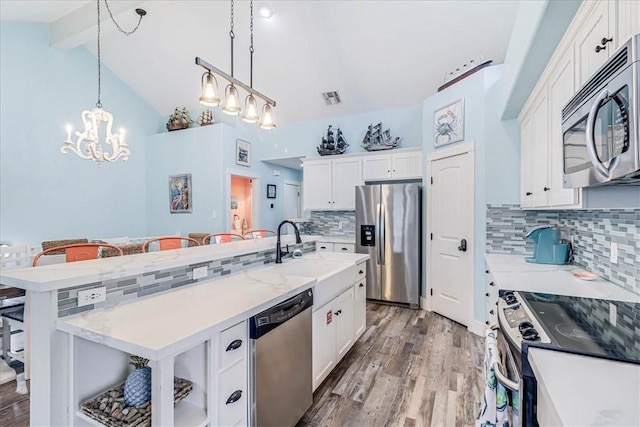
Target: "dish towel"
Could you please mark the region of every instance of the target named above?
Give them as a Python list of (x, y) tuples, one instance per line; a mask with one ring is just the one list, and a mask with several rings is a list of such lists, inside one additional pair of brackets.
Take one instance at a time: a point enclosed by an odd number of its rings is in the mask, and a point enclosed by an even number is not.
[(502, 427), (510, 427), (509, 417), (507, 408), (508, 402), (507, 389), (497, 381), (494, 371), (492, 367), (494, 362), (499, 362), (500, 360), (496, 337), (496, 330), (488, 329), (485, 335), (485, 359), (484, 363), (485, 379), (485, 388), (483, 400), (476, 422), (476, 427), (491, 427), (495, 426)]

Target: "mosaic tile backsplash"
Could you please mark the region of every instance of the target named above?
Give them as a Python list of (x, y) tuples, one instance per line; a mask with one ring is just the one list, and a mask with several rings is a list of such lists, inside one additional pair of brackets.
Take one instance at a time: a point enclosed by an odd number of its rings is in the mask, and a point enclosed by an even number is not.
[[(551, 225), (560, 227), (563, 238), (569, 239), (573, 238), (574, 258), (573, 263), (587, 270), (597, 272), (602, 278), (640, 295), (640, 210), (636, 209), (573, 210), (551, 211), (522, 211), (518, 205), (487, 205), (487, 226), (486, 247), (487, 253), (530, 254), (533, 247), (531, 242), (525, 242), (525, 235), (530, 228), (542, 225)], [(612, 241), (618, 244), (618, 264), (610, 263), (610, 248)]]
[[(262, 251), (165, 270), (159, 270), (125, 278), (120, 278), (91, 283), (75, 287), (58, 290), (58, 317), (63, 317), (97, 308), (113, 306), (121, 302), (138, 298), (180, 287), (240, 272), (250, 268), (257, 267), (275, 262), (275, 249)], [(78, 307), (78, 291), (95, 288), (103, 285), (107, 288), (106, 301), (94, 304)], [(304, 253), (314, 252), (317, 246), (314, 241), (296, 245), (289, 245), (291, 253), (295, 248), (301, 248)], [(192, 269), (207, 266), (208, 273), (206, 277), (196, 280), (192, 279)], [(291, 256), (286, 254), (285, 258)]]
[[(302, 223), (301, 233), (313, 235), (355, 236), (355, 230), (356, 224), (355, 215), (355, 211), (312, 211), (308, 222)], [(342, 228), (339, 227), (342, 221)]]

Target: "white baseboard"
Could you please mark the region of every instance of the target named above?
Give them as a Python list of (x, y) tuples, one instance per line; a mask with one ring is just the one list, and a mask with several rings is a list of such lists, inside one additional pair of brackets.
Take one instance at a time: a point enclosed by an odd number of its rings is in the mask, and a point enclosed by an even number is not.
[(427, 299), (424, 297), (420, 297), (420, 307), (421, 309), (426, 311), (430, 311), (428, 307), (427, 306)]
[(479, 336), (484, 337), (487, 326), (484, 322), (481, 322), (477, 320), (473, 320), (471, 324), (468, 326), (468, 330), (473, 333)]

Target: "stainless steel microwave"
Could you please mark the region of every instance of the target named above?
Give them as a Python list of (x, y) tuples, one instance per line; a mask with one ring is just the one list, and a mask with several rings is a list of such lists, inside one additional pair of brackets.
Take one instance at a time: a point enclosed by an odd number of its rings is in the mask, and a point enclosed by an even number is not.
[(575, 188), (611, 184), (621, 184), (640, 185), (639, 101), (640, 97), (640, 34), (637, 34), (613, 53), (607, 61), (580, 89), (562, 110), (564, 188)]

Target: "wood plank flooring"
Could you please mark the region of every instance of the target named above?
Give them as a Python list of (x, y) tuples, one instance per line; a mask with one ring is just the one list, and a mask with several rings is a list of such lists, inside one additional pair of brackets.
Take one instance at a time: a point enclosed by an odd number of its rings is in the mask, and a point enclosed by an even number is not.
[[(437, 314), (391, 306), (367, 303), (367, 330), (314, 395), (314, 402), (297, 427), (318, 426), (341, 426), (367, 427), (390, 426), (473, 426), (482, 394), (482, 381), (483, 343), (481, 338), (469, 333), (464, 327)], [(29, 396), (15, 394), (15, 381), (0, 386), (0, 425), (8, 427), (29, 426)]]
[(484, 346), (482, 339), (468, 332), (465, 327), (434, 313), (392, 306), (367, 303), (367, 331), (314, 394), (314, 402), (297, 427), (318, 426), (376, 426), (473, 426), (482, 394), (483, 373), (482, 368)]

